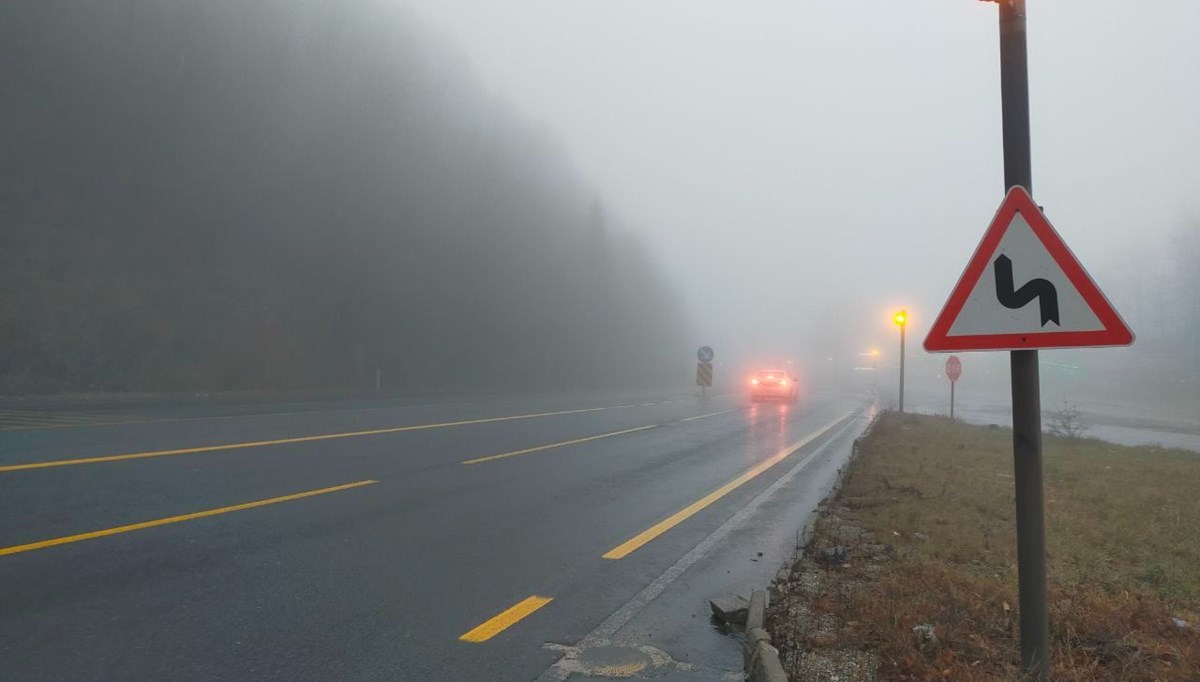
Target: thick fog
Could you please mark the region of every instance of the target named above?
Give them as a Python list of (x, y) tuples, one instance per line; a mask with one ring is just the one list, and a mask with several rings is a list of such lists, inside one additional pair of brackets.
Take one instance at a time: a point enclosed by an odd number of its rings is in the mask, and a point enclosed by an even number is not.
[[(220, 2), (12, 2), (0, 10), (0, 63), (4, 63), (0, 322), (0, 391), (37, 391), (370, 386), (378, 370), (390, 387), (689, 383), (695, 346), (716, 347), (719, 383), (729, 386), (749, 367), (789, 363), (814, 383), (864, 385), (869, 349), (879, 349), (880, 382), (894, 379), (898, 341), (891, 311), (907, 308), (909, 374), (914, 385), (940, 386), (942, 357), (924, 354), (919, 344), (1003, 197), (996, 6), (970, 0), (914, 2), (743, 2), (679, 0), (423, 0)], [(1034, 196), (1139, 337), (1133, 348), (1044, 353), (1044, 381), (1052, 398), (1113, 393), (1200, 401), (1200, 275), (1200, 53), (1195, 38), (1200, 5), (1182, 0), (1150, 4), (1060, 0), (1029, 3)], [(1007, 378), (1003, 353), (964, 356), (964, 388), (1001, 392)]]
[[(645, 237), (684, 295), (698, 336), (728, 358), (762, 363), (802, 356), (806, 367), (866, 365), (856, 353), (879, 348), (884, 366), (894, 366), (898, 340), (889, 312), (904, 305), (910, 311), (909, 356), (914, 380), (938, 381), (944, 357), (925, 355), (919, 344), (1003, 197), (996, 5), (978, 2), (722, 2), (611, 0), (603, 2), (429, 0), (415, 2), (419, 14), (461, 46), (489, 88), (560, 134), (577, 163)], [(1200, 5), (1182, 0), (1133, 6), (1127, 3), (1060, 0), (1028, 3), (1034, 194), (1065, 239), (1139, 336), (1134, 348), (1045, 353), (1044, 381), (1051, 398), (1091, 388), (1148, 382), (1145, 392), (1200, 399), (1200, 364), (1191, 359), (1200, 343), (1200, 298), (1195, 264), (1200, 250), (1200, 52), (1195, 39)], [(965, 355), (966, 381), (988, 373), (996, 390), (1007, 380), (1005, 354)]]
[(670, 364), (684, 346), (684, 312), (655, 263), (564, 156), (554, 138), (530, 125), (481, 88), (460, 54), (426, 35), (411, 13), (387, 3), (120, 0), (101, 3), (82, 1), (8, 4), (0, 12), (0, 61), (7, 69), (0, 132), (3, 151), (0, 313), (0, 388), (10, 393), (216, 389), (371, 388), (397, 389), (566, 387), (677, 382)]

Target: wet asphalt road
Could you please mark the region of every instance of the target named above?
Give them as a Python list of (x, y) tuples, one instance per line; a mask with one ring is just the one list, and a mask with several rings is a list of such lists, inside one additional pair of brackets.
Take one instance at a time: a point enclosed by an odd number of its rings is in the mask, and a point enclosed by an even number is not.
[[(867, 405), (866, 396), (812, 394), (793, 405), (749, 404), (740, 396), (699, 397), (683, 391), (396, 399), (364, 402), (227, 405), (130, 405), (109, 411), (103, 424), (85, 420), (87, 410), (43, 408), (23, 426), (0, 433), (0, 680), (506, 680), (567, 679), (560, 646), (625, 634), (664, 645), (672, 656), (697, 660), (686, 679), (714, 679), (728, 667), (729, 653), (708, 660), (710, 625), (689, 636), (706, 597), (726, 579), (761, 581), (779, 565), (742, 557), (761, 544), (775, 562), (842, 462)], [(682, 577), (662, 578), (687, 557)], [(653, 584), (661, 588), (652, 600), (637, 600)], [(626, 605), (624, 622), (610, 618)]]

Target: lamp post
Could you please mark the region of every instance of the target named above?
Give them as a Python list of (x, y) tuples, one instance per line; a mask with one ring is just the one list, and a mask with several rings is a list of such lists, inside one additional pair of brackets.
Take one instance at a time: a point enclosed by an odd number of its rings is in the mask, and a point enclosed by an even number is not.
[(901, 310), (893, 315), (893, 321), (900, 329), (900, 361), (899, 384), (899, 409), (900, 413), (904, 413), (904, 384), (905, 362), (905, 337), (907, 318), (907, 314), (906, 310)]

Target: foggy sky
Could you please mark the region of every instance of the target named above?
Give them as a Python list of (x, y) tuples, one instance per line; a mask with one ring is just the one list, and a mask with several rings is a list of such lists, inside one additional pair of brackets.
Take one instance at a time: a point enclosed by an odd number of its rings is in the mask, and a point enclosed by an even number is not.
[[(557, 136), (610, 211), (636, 227), (685, 298), (700, 341), (716, 346), (727, 357), (758, 353), (782, 357), (801, 343), (841, 350), (894, 345), (888, 310), (907, 305), (915, 351), (1003, 196), (996, 5), (968, 0), (753, 2), (677, 0), (413, 0), (396, 2), (459, 48), (490, 92)], [(1152, 267), (1170, 251), (1169, 235), (1200, 215), (1200, 51), (1195, 38), (1200, 5), (1184, 0), (1139, 5), (1102, 0), (1029, 1), (1034, 194), (1060, 232), (1117, 306), (1128, 299), (1129, 269)]]

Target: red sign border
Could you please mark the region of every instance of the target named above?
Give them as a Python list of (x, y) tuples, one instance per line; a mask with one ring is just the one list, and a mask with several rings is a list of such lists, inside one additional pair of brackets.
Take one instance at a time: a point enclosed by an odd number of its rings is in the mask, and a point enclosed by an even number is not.
[[(964, 271), (922, 344), (927, 352), (950, 352), (1085, 347), (1126, 346), (1133, 343), (1134, 334), (1096, 285), (1023, 187), (1015, 186), (1010, 189)], [(1104, 327), (1095, 331), (1012, 333), (950, 336), (948, 332), (961, 312), (971, 292), (981, 278), (1000, 242), (1018, 212), (1022, 214), (1032, 230)]]

